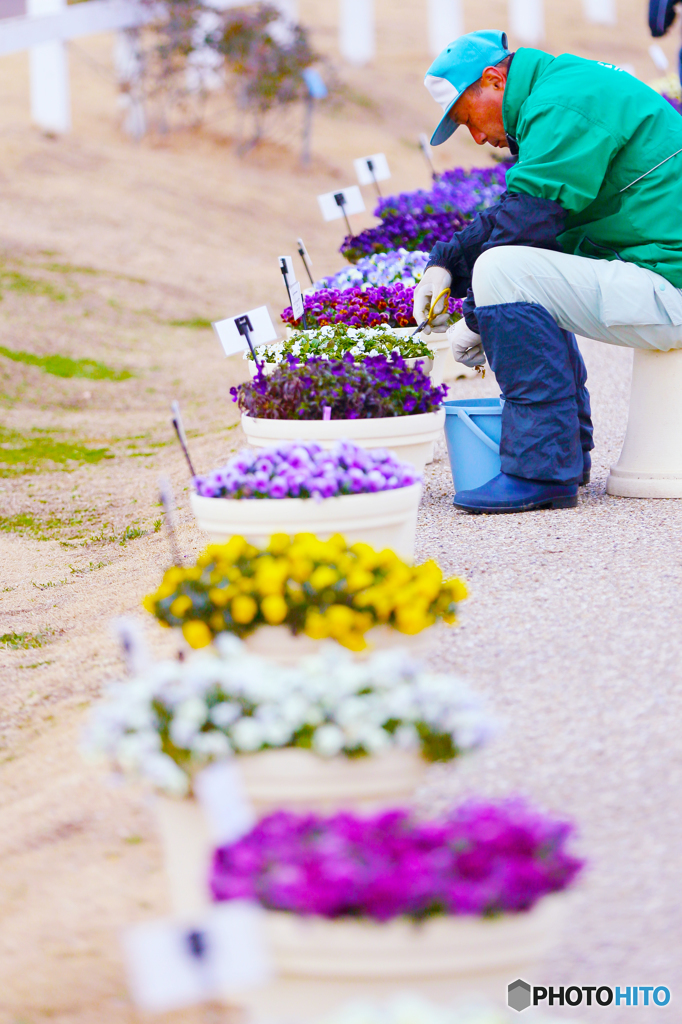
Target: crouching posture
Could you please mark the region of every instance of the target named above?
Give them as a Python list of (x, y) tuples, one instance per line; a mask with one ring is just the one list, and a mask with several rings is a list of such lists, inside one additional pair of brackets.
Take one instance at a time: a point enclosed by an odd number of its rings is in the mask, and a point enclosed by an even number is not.
[(617, 67), (565, 54), (557, 58), (529, 47), (509, 54), (505, 33), (486, 31), (462, 36), (439, 55), (426, 76), (425, 85), (445, 111), (431, 144), (442, 144), (463, 124), (478, 144), (510, 149), (519, 160), (507, 171), (507, 191), (447, 243), (437, 243), (414, 297), (414, 316), (419, 324), (430, 315), (430, 331), (448, 330), (443, 298), (434, 302), (446, 287), (464, 300), (464, 319), (450, 330), (455, 358), (467, 365), (482, 365), (487, 357), (505, 400), (502, 413), (501, 474), (482, 487), (455, 495), (455, 506), (474, 512), (507, 512), (576, 505), (579, 484), (589, 481), (592, 432), (586, 371), (575, 334), (612, 344), (665, 351), (682, 347), (682, 118), (660, 95)]

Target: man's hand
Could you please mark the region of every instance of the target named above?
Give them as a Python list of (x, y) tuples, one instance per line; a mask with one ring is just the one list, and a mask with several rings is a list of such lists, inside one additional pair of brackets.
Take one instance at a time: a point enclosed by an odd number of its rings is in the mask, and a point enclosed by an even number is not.
[(468, 328), (463, 317), (446, 332), (455, 360), (471, 368), (485, 365), (486, 359), (480, 335), (475, 333)]
[(430, 320), (431, 304), (445, 289), (449, 289), (452, 283), (452, 276), (446, 269), (434, 266), (426, 270), (414, 292), (413, 309), (413, 316), (418, 326), (425, 320), (429, 321), (422, 334), (437, 333), (446, 333), (448, 326), (449, 318), (446, 297), (442, 297), (436, 304)]

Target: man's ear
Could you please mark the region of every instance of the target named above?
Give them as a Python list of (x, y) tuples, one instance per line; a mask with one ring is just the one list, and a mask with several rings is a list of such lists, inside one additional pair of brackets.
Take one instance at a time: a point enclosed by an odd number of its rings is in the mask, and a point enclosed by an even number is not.
[(489, 87), (498, 90), (504, 90), (506, 83), (506, 76), (502, 70), (495, 66), (491, 66), (484, 69), (480, 82), (483, 87)]

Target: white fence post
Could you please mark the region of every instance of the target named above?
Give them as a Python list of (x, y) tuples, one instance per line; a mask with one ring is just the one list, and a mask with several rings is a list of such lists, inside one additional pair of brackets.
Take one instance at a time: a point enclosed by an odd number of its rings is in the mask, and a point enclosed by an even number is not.
[(542, 42), (545, 36), (544, 15), (544, 0), (508, 0), (510, 33), (523, 43), (534, 44)]
[[(47, 132), (59, 134), (68, 132), (71, 127), (71, 119), (68, 56), (65, 42), (61, 40), (54, 40), (34, 46), (30, 49), (30, 77), (31, 117), (37, 126)], [(28, 0), (27, 12), (30, 17), (36, 17), (60, 13), (66, 9), (66, 0)]]
[(375, 54), (374, 0), (339, 0), (340, 29), (339, 44), (341, 55), (349, 63), (359, 65), (365, 64), (372, 60)]
[(428, 0), (428, 34), (429, 50), (432, 56), (436, 56), (452, 41), (464, 34), (464, 23), (462, 5), (462, 0)]
[(124, 130), (136, 140), (142, 139), (146, 131), (146, 117), (142, 85), (143, 60), (141, 54), (140, 34), (138, 27), (118, 30), (114, 50), (114, 63), (121, 93), (119, 97), (119, 104), (125, 109), (124, 122)]
[(617, 24), (617, 9), (616, 0), (583, 0), (584, 15), (588, 21), (596, 24), (613, 25)]

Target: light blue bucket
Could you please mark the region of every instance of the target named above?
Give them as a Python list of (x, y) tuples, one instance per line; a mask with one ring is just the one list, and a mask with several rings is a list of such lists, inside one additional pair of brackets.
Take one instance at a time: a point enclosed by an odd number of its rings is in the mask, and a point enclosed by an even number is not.
[(449, 401), (444, 402), (446, 412), (445, 433), (455, 492), (477, 488), (501, 472), (500, 451), (502, 399), (498, 397)]

